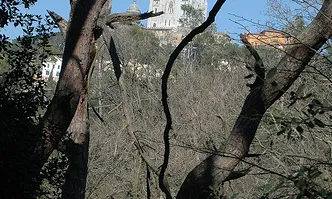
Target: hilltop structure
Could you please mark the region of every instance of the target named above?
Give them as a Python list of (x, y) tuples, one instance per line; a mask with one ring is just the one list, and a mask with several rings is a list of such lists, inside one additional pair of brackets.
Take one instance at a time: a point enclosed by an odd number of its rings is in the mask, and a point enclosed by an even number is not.
[(206, 18), (207, 8), (207, 1), (205, 0), (150, 0), (149, 9), (150, 10), (154, 12), (164, 11), (163, 15), (157, 17), (149, 18), (147, 24), (147, 28), (150, 29), (174, 29), (180, 27), (179, 19), (185, 14), (181, 8), (182, 5), (190, 5), (197, 9), (199, 9), (203, 11), (204, 18)]
[(47, 80), (51, 77), (54, 81), (58, 81), (61, 69), (62, 63), (62, 57), (58, 56), (52, 56), (52, 57), (48, 59), (43, 63), (42, 68), (42, 78), (46, 80)]
[(133, 13), (137, 14), (141, 13), (140, 9), (136, 3), (136, 0), (133, 1), (133, 2), (128, 8), (126, 12), (129, 13)]
[(179, 21), (185, 14), (181, 8), (182, 5), (190, 5), (197, 9), (202, 10), (204, 18), (206, 18), (207, 8), (207, 0), (150, 0), (149, 9), (154, 12), (159, 12), (163, 10), (164, 14), (157, 17), (149, 18), (147, 24), (147, 30), (152, 31), (159, 39), (162, 44), (168, 44), (175, 45), (179, 44), (182, 39), (184, 34), (181, 28), (181, 25)]
[(267, 29), (258, 34), (254, 34), (247, 32), (245, 36), (246, 36), (246, 38), (251, 45), (255, 47), (268, 46), (273, 46), (283, 49), (290, 43), (291, 36), (284, 33), (284, 32), (273, 29)]

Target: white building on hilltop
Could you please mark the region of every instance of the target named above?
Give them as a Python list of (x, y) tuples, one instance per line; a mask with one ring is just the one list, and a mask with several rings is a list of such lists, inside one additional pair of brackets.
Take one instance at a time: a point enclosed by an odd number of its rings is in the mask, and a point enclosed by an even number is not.
[(204, 18), (206, 18), (207, 8), (207, 0), (150, 0), (149, 9), (150, 11), (157, 12), (163, 11), (165, 13), (164, 14), (157, 17), (148, 18), (147, 27), (149, 29), (172, 29), (176, 28), (180, 26), (179, 20), (184, 13), (183, 12), (181, 8), (181, 5), (187, 4), (191, 5), (196, 8), (199, 9), (203, 10), (204, 16)]
[(53, 80), (58, 81), (61, 69), (62, 63), (62, 58), (57, 56), (53, 56), (44, 62), (42, 68), (42, 78), (46, 80), (48, 80), (50, 77), (51, 76)]

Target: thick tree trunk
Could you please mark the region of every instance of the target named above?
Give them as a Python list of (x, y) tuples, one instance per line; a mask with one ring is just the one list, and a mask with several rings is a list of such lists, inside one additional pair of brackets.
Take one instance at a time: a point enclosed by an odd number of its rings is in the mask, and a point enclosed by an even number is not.
[(65, 178), (65, 182), (62, 188), (62, 198), (69, 198), (67, 199), (76, 198), (80, 198), (84, 199), (85, 197), (86, 180), (88, 171), (88, 163), (89, 141), (89, 136), (90, 132), (89, 128), (88, 105), (88, 98), (87, 94), (82, 96), (81, 95), (81, 100), (78, 106), (75, 114), (68, 129), (69, 139), (65, 142), (67, 158), (68, 158), (69, 166), (66, 172)]
[[(69, 167), (67, 171), (66, 176), (65, 183), (62, 190), (62, 198), (84, 198), (85, 192), (87, 172), (88, 155), (89, 139), (88, 105), (87, 99), (88, 97), (88, 90), (87, 85), (91, 74), (86, 69), (85, 77), (83, 78), (84, 82), (84, 89), (81, 93), (79, 102), (75, 113), (68, 129), (68, 133), (70, 138), (66, 145), (67, 156), (69, 161)], [(103, 4), (101, 11), (95, 12), (93, 16), (98, 16), (98, 19), (94, 17), (94, 21), (98, 20), (97, 21), (97, 26), (94, 32), (96, 37), (100, 36), (101, 31), (105, 31), (109, 28), (105, 26), (109, 21), (109, 15), (111, 10), (112, 0), (105, 0)], [(50, 14), (61, 30), (63, 36), (68, 38), (67, 27), (70, 27), (66, 21), (61, 17), (54, 13), (49, 11)], [(91, 45), (87, 48), (95, 48), (95, 42), (93, 37), (92, 40)], [(90, 69), (92, 62), (92, 58), (89, 66)], [(73, 3), (71, 8), (74, 8)], [(71, 14), (72, 17), (76, 15)], [(93, 58), (94, 54), (90, 57)], [(72, 12), (76, 12), (73, 9)], [(142, 16), (149, 17), (144, 15)]]
[[(71, 133), (70, 137), (72, 143), (68, 145), (70, 150), (68, 154), (75, 164), (72, 164), (73, 168), (69, 168), (69, 172), (73, 174), (65, 184), (77, 184), (76, 187), (70, 186), (71, 191), (75, 191), (75, 197), (68, 196), (68, 198), (84, 198), (85, 181), (87, 172), (86, 164), (87, 160), (89, 129), (87, 109), (88, 91), (87, 87), (89, 71), (95, 56), (95, 50), (94, 31), (98, 17), (106, 0), (71, 0), (71, 11), (69, 24), (66, 33), (66, 43), (63, 58), (62, 68), (55, 94), (43, 118), (43, 137), (39, 142), (31, 159), (33, 165), (29, 170), (28, 177), (24, 183), (31, 183), (35, 180), (44, 164), (61, 139), (67, 131), (68, 126)], [(25, 193), (31, 193), (35, 191), (27, 187)], [(69, 192), (65, 192), (64, 194), (65, 198)], [(79, 174), (79, 176), (74, 175)]]
[[(70, 138), (66, 143), (66, 150), (69, 163), (68, 169), (66, 173), (65, 183), (62, 188), (62, 198), (85, 198), (86, 181), (88, 170), (88, 168), (89, 136), (90, 138), (88, 107), (88, 87), (92, 71), (87, 70), (84, 78), (85, 88), (84, 93), (81, 94), (79, 103), (74, 116), (72, 120), (68, 129), (68, 133)], [(111, 1), (110, 0), (104, 1), (102, 7), (98, 7), (98, 12), (93, 13), (94, 19), (94, 25), (96, 25), (96, 21), (99, 19), (98, 16), (105, 16), (109, 14), (111, 7)], [(95, 43), (96, 35), (92, 35), (93, 37), (89, 47), (95, 49), (96, 48)], [(90, 57), (91, 59), (89, 63), (89, 70), (92, 66), (95, 52), (90, 52), (93, 53)], [(93, 34), (95, 31), (93, 28)], [(104, 17), (99, 17), (102, 19)]]
[(197, 166), (189, 173), (181, 187), (177, 197), (179, 199), (202, 199), (209, 198), (214, 188), (218, 188), (227, 178), (242, 158), (247, 154), (260, 122), (263, 115), (272, 104), (283, 95), (285, 91), (289, 88), (298, 77), (318, 49), (331, 37), (332, 31), (332, 0), (325, 0), (323, 5), (320, 11), (311, 24), (298, 36), (298, 40), (292, 47), (288, 49), (286, 54), (273, 71), (277, 69), (288, 68), (287, 72), (274, 74), (273, 72), (268, 73), (263, 85), (255, 88), (250, 92), (245, 101), (240, 114), (232, 130), (230, 135), (225, 144), (223, 155), (212, 155)]

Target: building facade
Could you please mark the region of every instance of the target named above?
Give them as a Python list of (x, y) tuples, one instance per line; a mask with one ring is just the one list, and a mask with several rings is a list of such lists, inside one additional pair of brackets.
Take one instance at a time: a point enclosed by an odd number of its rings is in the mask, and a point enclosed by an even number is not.
[(199, 9), (203, 10), (204, 16), (204, 18), (206, 18), (207, 8), (207, 0), (150, 0), (149, 9), (150, 11), (157, 12), (163, 11), (165, 13), (164, 14), (157, 17), (153, 17), (148, 19), (147, 26), (148, 29), (172, 29), (176, 28), (180, 26), (179, 20), (183, 15), (184, 14), (181, 8), (182, 5), (187, 4), (191, 5), (196, 8)]
[(42, 70), (42, 78), (46, 80), (47, 80), (51, 77), (53, 80), (58, 81), (59, 79), (62, 63), (62, 58), (57, 56), (53, 56), (47, 60), (43, 63)]
[(274, 46), (283, 49), (290, 43), (291, 36), (286, 34), (283, 32), (273, 29), (267, 29), (269, 30), (265, 30), (260, 33), (256, 34), (254, 34), (247, 32), (246, 34), (246, 38), (251, 45), (255, 47), (264, 46)]

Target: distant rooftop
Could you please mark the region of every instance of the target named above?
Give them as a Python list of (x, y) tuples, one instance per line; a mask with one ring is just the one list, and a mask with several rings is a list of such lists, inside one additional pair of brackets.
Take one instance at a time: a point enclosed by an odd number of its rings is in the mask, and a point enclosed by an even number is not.
[(139, 6), (136, 4), (136, 0), (133, 1), (133, 2), (128, 8), (126, 12), (129, 13), (134, 13), (138, 14), (141, 13)]

